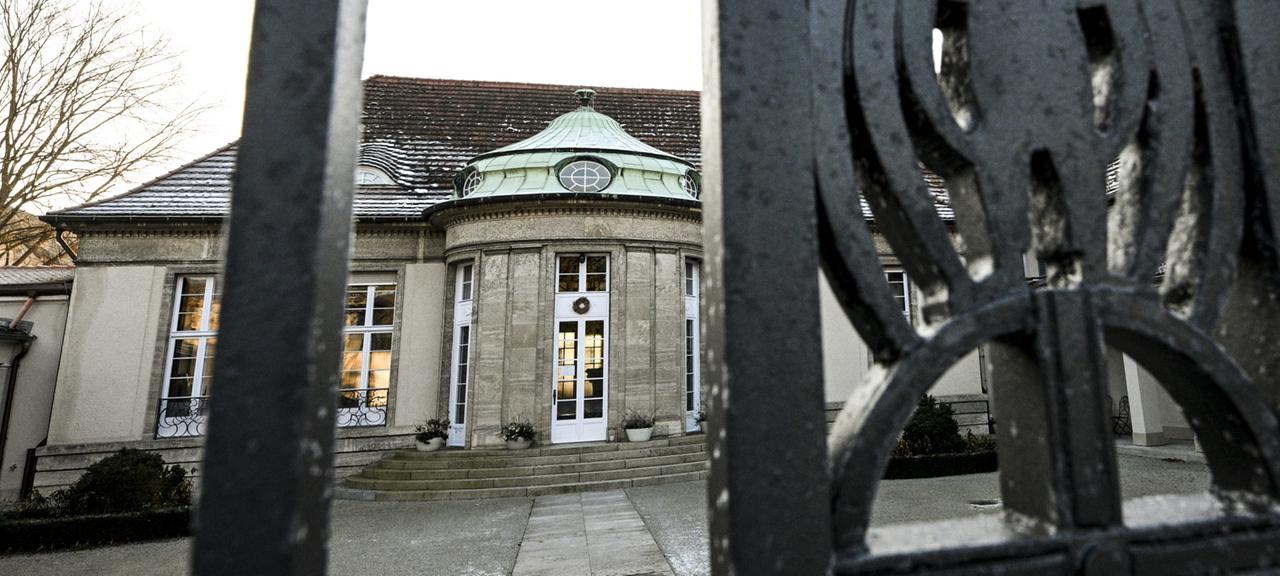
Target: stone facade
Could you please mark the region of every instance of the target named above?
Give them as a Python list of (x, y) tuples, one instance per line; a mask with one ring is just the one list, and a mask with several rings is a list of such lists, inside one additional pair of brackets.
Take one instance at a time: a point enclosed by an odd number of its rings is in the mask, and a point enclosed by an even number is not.
[[(506, 422), (526, 418), (545, 434), (552, 425), (552, 385), (555, 368), (556, 260), (558, 254), (607, 254), (610, 264), (609, 289), (607, 417), (612, 441), (620, 435), (617, 426), (627, 409), (657, 412), (657, 435), (684, 433), (684, 378), (682, 353), (684, 336), (683, 262), (701, 259), (701, 230), (698, 209), (678, 209), (639, 202), (540, 202), (535, 205), (514, 201), (500, 205), (440, 212), (432, 222), (446, 229), (446, 257), (454, 275), (461, 263), (475, 264), (477, 292), (474, 302), (474, 367), (467, 446), (500, 445), (499, 428)], [(442, 393), (441, 413), (446, 413), (447, 387)]]

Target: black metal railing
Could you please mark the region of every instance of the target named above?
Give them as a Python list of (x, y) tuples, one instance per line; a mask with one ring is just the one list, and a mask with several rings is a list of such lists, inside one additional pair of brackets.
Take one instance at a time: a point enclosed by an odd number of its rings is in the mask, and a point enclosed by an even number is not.
[(386, 426), (389, 389), (387, 387), (376, 388), (342, 389), (339, 393), (338, 400), (337, 427), (371, 427)]
[[(174, 438), (197, 437), (205, 434), (205, 423), (208, 412), (209, 396), (164, 397), (159, 400), (155, 438)], [(339, 392), (336, 425), (340, 428), (378, 427), (387, 425), (387, 415), (389, 387), (373, 388), (344, 389)]]
[(155, 438), (177, 438), (203, 436), (209, 396), (186, 396), (178, 397), (160, 398), (158, 405), (157, 422)]

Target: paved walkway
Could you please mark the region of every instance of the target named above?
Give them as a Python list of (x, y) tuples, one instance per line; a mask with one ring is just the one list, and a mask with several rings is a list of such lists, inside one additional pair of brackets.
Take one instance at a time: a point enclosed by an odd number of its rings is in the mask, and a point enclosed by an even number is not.
[(653, 575), (672, 576), (673, 572), (654, 539), (625, 493), (621, 491), (540, 497), (535, 500), (513, 572), (513, 576), (604, 576)]
[(1206, 462), (1204, 453), (1198, 450), (1193, 442), (1189, 440), (1175, 440), (1156, 446), (1141, 446), (1133, 444), (1131, 437), (1126, 436), (1116, 439), (1116, 449), (1118, 454), (1160, 459), (1170, 461), (1177, 460), (1202, 464)]
[[(468, 576), (614, 574), (701, 576), (709, 574), (705, 481), (581, 495), (454, 502), (334, 502), (329, 573), (334, 575), (425, 576)], [(885, 525), (998, 513), (999, 483), (996, 473), (928, 479), (884, 481), (880, 486), (872, 517), (873, 530)], [(188, 574), (189, 538), (75, 551), (0, 557), (0, 575), (184, 576)], [(1121, 488), (1126, 499), (1158, 494), (1202, 492), (1209, 488), (1209, 470), (1202, 464), (1171, 458), (1136, 457), (1122, 453), (1119, 457)]]

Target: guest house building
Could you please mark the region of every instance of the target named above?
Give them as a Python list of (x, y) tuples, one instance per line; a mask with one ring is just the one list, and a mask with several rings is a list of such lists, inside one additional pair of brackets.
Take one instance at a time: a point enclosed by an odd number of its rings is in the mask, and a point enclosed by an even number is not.
[[(411, 442), (414, 427), (433, 417), (451, 421), (448, 445), (465, 450), (498, 447), (500, 426), (515, 419), (533, 422), (540, 446), (621, 441), (620, 421), (631, 410), (656, 413), (658, 438), (696, 434), (703, 399), (700, 330), (702, 252), (699, 94), (695, 92), (417, 79), (377, 76), (367, 79), (354, 204), (355, 230), (347, 294), (338, 408), (337, 474), (343, 476)], [(237, 149), (234, 142), (121, 196), (47, 214), (43, 220), (80, 238), (65, 324), (45, 378), (52, 406), (43, 443), (9, 451), (33, 450), (26, 476), (31, 487), (46, 492), (73, 482), (88, 464), (124, 446), (156, 451), (172, 462), (198, 467), (209, 403), (218, 401), (211, 368), (217, 352), (224, 228)], [(848, 398), (873, 363), (823, 281), (821, 304), (827, 398), (834, 409)], [(934, 394), (955, 403), (967, 429), (986, 432), (987, 400), (980, 349), (956, 365), (934, 388)], [(919, 298), (885, 242), (880, 241), (882, 264), (907, 318), (917, 319)], [(1142, 433), (1184, 430), (1173, 409), (1166, 420), (1148, 421)], [(945, 191), (935, 182), (930, 187), (941, 218), (952, 219)], [(6, 454), (0, 486), (17, 483)], [(771, 175), (781, 193), (793, 175)], [(1115, 398), (1127, 394), (1118, 367)], [(236, 426), (234, 414), (225, 416), (213, 426)], [(1136, 366), (1129, 390), (1138, 390)]]

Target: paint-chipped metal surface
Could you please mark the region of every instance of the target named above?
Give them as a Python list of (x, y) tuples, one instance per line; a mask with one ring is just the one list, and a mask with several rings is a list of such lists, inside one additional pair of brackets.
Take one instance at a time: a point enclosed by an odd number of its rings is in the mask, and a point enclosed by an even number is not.
[(234, 176), (217, 357), (204, 457), (201, 488), (194, 526), (193, 572), (201, 576), (257, 574), (316, 576), (326, 572), (342, 318), (352, 226), (352, 193), (358, 137), (361, 65), (364, 39), (365, 0), (326, 0), (302, 3), (289, 0), (257, 0), (255, 13), (240, 159)]

